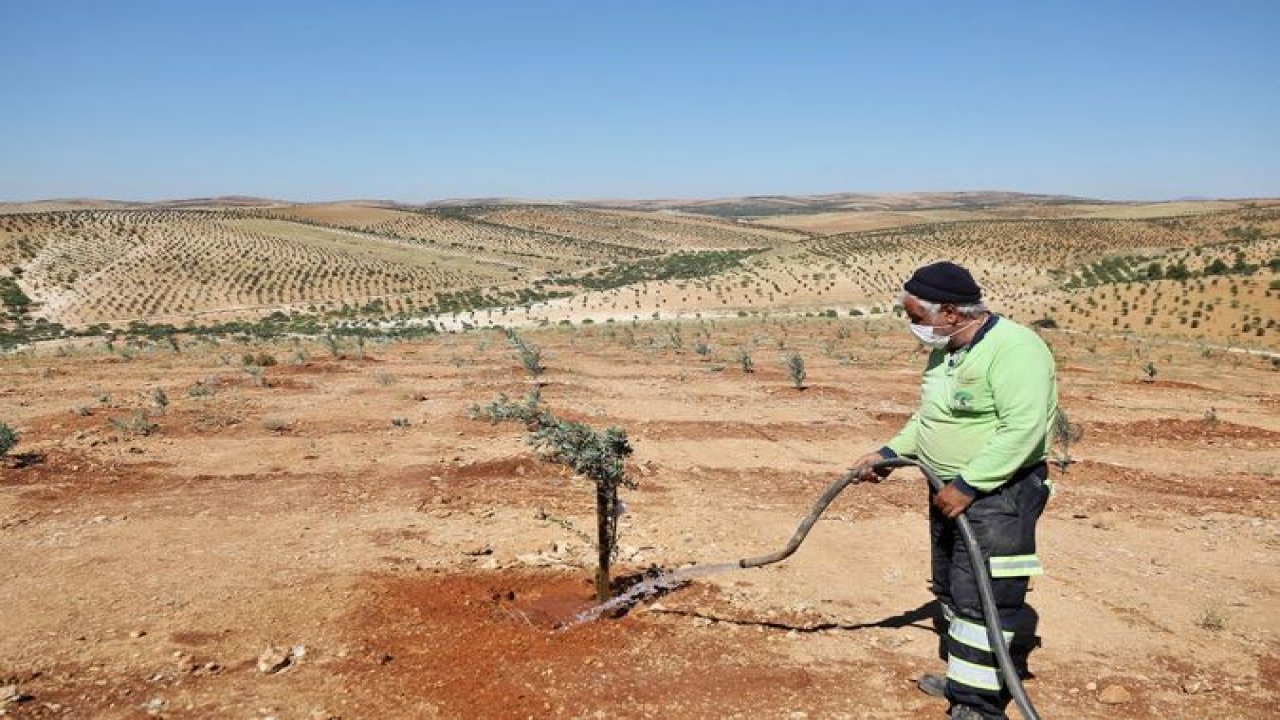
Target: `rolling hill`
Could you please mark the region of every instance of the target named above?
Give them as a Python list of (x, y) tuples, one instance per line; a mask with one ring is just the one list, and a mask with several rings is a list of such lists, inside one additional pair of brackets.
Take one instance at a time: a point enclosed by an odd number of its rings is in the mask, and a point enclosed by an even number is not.
[(898, 195), (768, 196), (697, 201), (452, 201), (419, 206), (373, 201), (300, 204), (256, 198), (229, 197), (142, 204), (90, 200), (11, 204), (0, 207), (0, 273), (11, 337), (46, 337), (99, 325), (155, 324), (196, 325), (285, 314), (351, 322), (430, 322), (443, 329), (466, 325), (629, 320), (699, 314), (824, 313), (873, 315), (890, 311), (902, 278), (920, 264), (946, 257), (969, 265), (983, 282), (995, 307), (1015, 317), (1087, 332), (1138, 332), (1275, 348), (1280, 304), (1276, 262), (1280, 255), (1280, 201), (1219, 201), (1129, 204), (1010, 193), (918, 193)]

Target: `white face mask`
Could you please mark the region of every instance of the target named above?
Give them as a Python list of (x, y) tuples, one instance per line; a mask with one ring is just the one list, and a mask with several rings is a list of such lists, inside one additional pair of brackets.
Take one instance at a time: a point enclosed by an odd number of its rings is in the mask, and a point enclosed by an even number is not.
[(915, 324), (910, 324), (910, 330), (917, 340), (927, 347), (937, 350), (945, 349), (955, 335), (963, 331), (977, 321), (974, 319), (952, 332), (941, 336), (935, 335), (935, 326)]

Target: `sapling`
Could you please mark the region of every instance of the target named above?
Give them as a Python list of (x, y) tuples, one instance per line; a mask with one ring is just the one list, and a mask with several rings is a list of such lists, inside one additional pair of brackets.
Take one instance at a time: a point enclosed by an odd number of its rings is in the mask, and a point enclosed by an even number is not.
[(6, 423), (0, 423), (0, 457), (4, 457), (11, 450), (16, 446), (20, 438), (19, 434)]
[(786, 358), (786, 364), (789, 376), (797, 389), (802, 389), (805, 387), (804, 382), (806, 378), (805, 362), (803, 357), (797, 353), (791, 353)]
[(1064, 470), (1074, 461), (1070, 456), (1069, 451), (1071, 445), (1080, 441), (1084, 433), (1083, 427), (1079, 424), (1070, 422), (1069, 418), (1065, 410), (1059, 408), (1053, 421), (1051, 432), (1053, 444), (1057, 446), (1057, 455), (1054, 459), (1054, 463)]
[(532, 379), (536, 380), (545, 372), (546, 368), (542, 361), (543, 356), (541, 348), (521, 338), (513, 331), (508, 331), (508, 339), (516, 351), (519, 362)]
[(505, 420), (523, 421), (530, 434), (527, 439), (546, 459), (565, 465), (594, 482), (596, 491), (597, 536), (598, 564), (595, 582), (597, 600), (605, 603), (611, 596), (610, 567), (617, 548), (618, 519), (625, 511), (625, 506), (618, 496), (618, 487), (636, 488), (637, 483), (626, 475), (625, 460), (633, 451), (624, 428), (612, 427), (602, 431), (578, 422), (558, 419), (552, 413), (541, 408), (539, 394), (535, 389), (521, 403), (513, 402), (503, 395), (484, 407), (473, 406), (470, 413), (473, 418), (486, 418), (495, 423)]

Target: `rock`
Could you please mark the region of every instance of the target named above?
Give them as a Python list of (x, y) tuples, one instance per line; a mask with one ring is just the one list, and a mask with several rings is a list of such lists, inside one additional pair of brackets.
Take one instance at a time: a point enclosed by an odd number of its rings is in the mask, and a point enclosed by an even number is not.
[(31, 698), (22, 692), (19, 685), (16, 682), (0, 685), (0, 707), (13, 703), (23, 702)]
[(462, 550), (462, 554), (465, 555), (475, 557), (483, 556), (492, 554), (493, 550), (491, 546), (487, 544), (479, 544), (470, 546)]
[(289, 650), (272, 646), (268, 646), (260, 655), (257, 660), (257, 667), (260, 672), (266, 674), (272, 674), (280, 672), (288, 666), (291, 661), (291, 655)]
[(1198, 678), (1188, 678), (1181, 683), (1181, 688), (1184, 693), (1193, 695), (1196, 694), (1208, 693), (1213, 691), (1213, 686), (1206, 680)]
[(130, 638), (134, 639), (138, 639), (147, 635), (146, 630), (140, 629), (130, 632)]
[(1089, 691), (1096, 691), (1098, 686), (1096, 682), (1090, 682), (1086, 683), (1085, 689)]
[(1109, 685), (1098, 694), (1098, 700), (1105, 704), (1124, 704), (1132, 701), (1132, 697), (1128, 690), (1119, 685)]

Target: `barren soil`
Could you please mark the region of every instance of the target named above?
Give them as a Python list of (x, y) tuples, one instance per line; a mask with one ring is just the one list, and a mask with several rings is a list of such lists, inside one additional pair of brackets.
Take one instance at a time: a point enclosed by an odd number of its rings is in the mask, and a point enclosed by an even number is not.
[[(0, 359), (0, 413), (23, 437), (0, 471), (0, 619), (0, 680), (18, 684), (2, 711), (12, 717), (485, 718), (942, 718), (945, 705), (914, 690), (915, 676), (942, 668), (931, 623), (923, 481), (904, 471), (883, 484), (853, 487), (832, 506), (795, 557), (768, 568), (711, 575), (636, 606), (623, 616), (561, 629), (590, 600), (593, 547), (575, 532), (593, 529), (593, 490), (525, 445), (522, 426), (469, 419), (468, 406), (531, 388), (501, 332), (473, 332), (331, 355), (318, 344), (209, 345), (110, 351), (101, 346)], [(1261, 358), (1214, 356), (1174, 345), (1142, 351), (1163, 360), (1158, 383), (1145, 383), (1131, 343), (1049, 334), (1059, 359), (1062, 404), (1085, 430), (1041, 524), (1041, 554), (1049, 570), (1031, 594), (1043, 639), (1027, 688), (1045, 718), (1272, 718), (1280, 701), (1280, 553), (1280, 383)], [(543, 404), (565, 417), (628, 429), (635, 448), (621, 532), (620, 583), (647, 570), (735, 560), (780, 548), (812, 501), (855, 457), (887, 440), (913, 409), (922, 358), (902, 327), (829, 320), (753, 320), (683, 325), (684, 350), (671, 347), (668, 325), (630, 323), (526, 333), (547, 352)], [(249, 351), (277, 356), (261, 387), (237, 363)], [(807, 359), (807, 388), (794, 389), (779, 358), (791, 350)], [(1122, 704), (1103, 704), (1099, 695), (1116, 684), (1130, 695)], [(735, 357), (745, 346), (758, 370), (744, 375)], [(711, 347), (706, 359), (690, 350), (697, 336)], [(137, 410), (157, 427), (141, 435)]]

